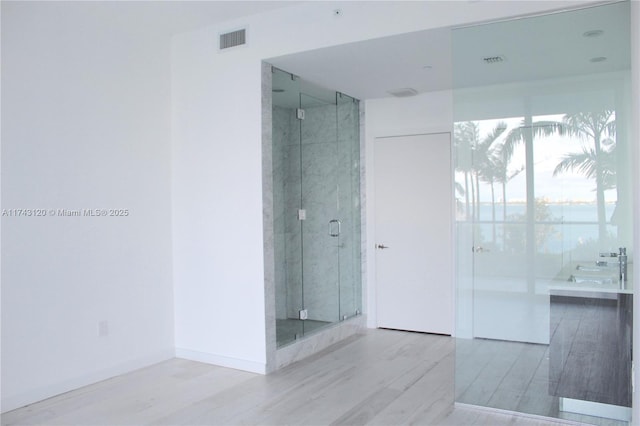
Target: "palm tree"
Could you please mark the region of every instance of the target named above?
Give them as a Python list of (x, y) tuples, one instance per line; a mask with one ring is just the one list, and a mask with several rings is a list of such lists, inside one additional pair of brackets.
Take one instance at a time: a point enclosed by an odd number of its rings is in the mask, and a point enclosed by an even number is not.
[(455, 146), (458, 153), (456, 169), (464, 173), (464, 186), (459, 192), (465, 194), (467, 218), (480, 219), (480, 181), (488, 183), (491, 189), (493, 236), (494, 244), (496, 239), (495, 220), (495, 184), (500, 178), (497, 173), (496, 163), (500, 159), (501, 145), (497, 142), (507, 127), (504, 122), (500, 122), (481, 140), (478, 122), (459, 122), (454, 124), (454, 134)]
[[(569, 171), (577, 171), (583, 174), (590, 179), (595, 179), (596, 175), (598, 159), (594, 149), (588, 149), (583, 147), (582, 152), (565, 154), (560, 163), (554, 168), (553, 176)], [(616, 188), (616, 177), (615, 164), (616, 146), (615, 143), (611, 145), (603, 146), (600, 155), (600, 161), (602, 176), (602, 184), (604, 190), (612, 189)]]
[(581, 112), (565, 116), (562, 121), (563, 133), (581, 140), (593, 143), (593, 148), (583, 148), (581, 153), (568, 153), (556, 167), (553, 173), (554, 176), (570, 170), (575, 170), (581, 172), (587, 177), (595, 180), (599, 238), (601, 242), (607, 237), (606, 226), (606, 217), (604, 191), (616, 187), (615, 162), (615, 113), (611, 110), (604, 110), (595, 112)]
[(455, 199), (456, 209), (456, 214), (459, 212), (465, 212), (466, 214), (465, 207), (465, 206), (462, 202), (458, 197), (459, 196), (457, 195), (466, 197), (468, 201), (468, 195), (463, 185), (460, 183), (456, 181), (455, 183), (454, 181), (454, 186), (456, 195)]
[(515, 147), (525, 142), (529, 137), (532, 140), (538, 137), (550, 136), (557, 134), (564, 135), (565, 129), (564, 124), (553, 121), (540, 121), (528, 126), (523, 119), (520, 126), (511, 130), (506, 136), (502, 151), (502, 154), (506, 162), (509, 163), (515, 151)]
[[(456, 158), (456, 169), (460, 171), (464, 174), (464, 191), (466, 211), (466, 219), (470, 220), (472, 217), (471, 207), (475, 205), (475, 192), (473, 189), (473, 180), (470, 178), (473, 171), (473, 165), (471, 153), (479, 137), (479, 131), (477, 123), (471, 122), (458, 122), (454, 124), (454, 145), (457, 153)], [(470, 201), (470, 194), (472, 198)]]
[[(496, 239), (496, 214), (495, 191), (495, 183), (499, 182), (500, 176), (499, 163), (501, 159), (500, 153), (502, 149), (502, 145), (496, 143), (507, 127), (506, 123), (500, 121), (492, 130), (489, 134), (476, 145), (475, 154), (476, 160), (474, 163), (476, 175), (476, 179), (479, 179), (490, 185), (491, 192), (492, 214), (492, 240), (495, 245)], [(479, 191), (478, 193), (478, 201), (479, 199)]]
[[(564, 128), (562, 124), (554, 121), (539, 121), (531, 125), (523, 120), (519, 127), (512, 129), (506, 136), (501, 150), (502, 160), (505, 165), (509, 165), (517, 146), (528, 142), (533, 144), (533, 140), (538, 137), (550, 136), (556, 134), (564, 135)], [(511, 215), (511, 219), (517, 218), (522, 220), (535, 222), (536, 219), (539, 201), (537, 200), (527, 199), (528, 211), (530, 206), (533, 210), (532, 217), (527, 214), (523, 215)], [(525, 169), (523, 166), (508, 177), (506, 168), (504, 169), (503, 182), (503, 196), (506, 203), (506, 183)], [(503, 243), (506, 249), (508, 245), (514, 242), (508, 240), (513, 240), (513, 235), (508, 235), (506, 228), (503, 235)], [(504, 216), (506, 221), (506, 204), (503, 207)], [(535, 236), (530, 236), (527, 238), (532, 238)], [(508, 232), (513, 234), (513, 231)]]
[[(496, 182), (501, 184), (502, 190), (502, 200), (503, 216), (502, 214), (503, 221), (507, 221), (507, 204), (506, 187), (508, 183), (525, 169), (523, 166), (511, 172), (508, 170), (509, 162), (505, 157), (503, 151), (504, 143), (500, 148), (500, 152), (495, 157), (493, 161), (496, 175)], [(506, 234), (503, 228), (503, 247), (506, 247)]]

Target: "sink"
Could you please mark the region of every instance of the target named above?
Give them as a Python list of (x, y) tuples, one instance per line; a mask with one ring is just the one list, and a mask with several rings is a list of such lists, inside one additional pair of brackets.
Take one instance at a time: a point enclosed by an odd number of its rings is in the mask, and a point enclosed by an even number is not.
[(576, 270), (587, 272), (601, 272), (608, 268), (609, 267), (595, 266), (589, 266), (577, 265)]
[(618, 264), (607, 264), (585, 265), (578, 264), (576, 267), (576, 272), (570, 276), (568, 281), (578, 283), (592, 285), (609, 285), (618, 284), (619, 281), (618, 276)]
[(588, 284), (594, 284), (607, 285), (618, 284), (619, 280), (619, 264), (608, 264), (604, 262), (602, 263), (598, 263), (594, 265), (586, 265), (578, 264), (576, 267), (576, 272), (570, 276), (568, 281), (572, 282)]
[(572, 274), (567, 281), (585, 284), (589, 284), (610, 285), (618, 283), (618, 278), (615, 276), (607, 274), (608, 275), (596, 274)]
[[(633, 281), (632, 275), (628, 275), (628, 280), (621, 282), (619, 278), (619, 264), (611, 262), (600, 262), (596, 264), (595, 262), (584, 261), (582, 262), (573, 262), (565, 266), (555, 278), (556, 282), (548, 287), (553, 294), (566, 293), (574, 295), (577, 291), (582, 294), (613, 294), (632, 293)], [(632, 265), (629, 263), (629, 274), (632, 274)]]
[(617, 263), (613, 264), (614, 263), (607, 264), (606, 262), (603, 264), (587, 265), (583, 265), (579, 264), (576, 266), (576, 270), (586, 272), (594, 272), (613, 273), (617, 273), (619, 269), (619, 265)]

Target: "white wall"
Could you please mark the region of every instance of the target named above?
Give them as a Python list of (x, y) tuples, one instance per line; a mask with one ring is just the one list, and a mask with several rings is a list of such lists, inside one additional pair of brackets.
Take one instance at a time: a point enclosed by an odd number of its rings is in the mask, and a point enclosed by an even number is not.
[[(265, 350), (261, 207), (260, 61), (265, 58), (388, 35), (536, 12), (583, 2), (316, 2), (250, 17), (178, 36), (173, 41), (155, 36), (143, 22), (121, 13), (127, 2), (2, 2), (2, 209), (35, 208), (54, 209), (129, 208), (128, 218), (2, 217), (2, 410), (6, 410), (171, 356), (175, 305), (176, 347), (185, 355), (256, 371), (264, 370)], [(249, 46), (221, 54), (215, 50), (218, 32), (249, 24)], [(108, 321), (109, 335), (99, 339), (97, 327), (99, 322)], [(172, 255), (175, 301), (172, 305)], [(337, 19), (332, 11), (339, 7), (344, 12)]]
[[(264, 288), (262, 241), (261, 126), (260, 60), (328, 46), (420, 30), (494, 19), (572, 5), (585, 2), (525, 2), (315, 2), (227, 22), (175, 37), (173, 43), (172, 105), (173, 109), (173, 240), (176, 334), (177, 353), (181, 356), (259, 372), (264, 371), (266, 362)], [(248, 28), (248, 45), (222, 53), (217, 52), (216, 41), (219, 33), (244, 27)], [(339, 7), (343, 13), (337, 18), (332, 11)]]
[[(173, 334), (170, 233), (170, 37), (158, 39), (133, 27), (120, 26), (120, 10), (112, 4), (89, 2), (2, 2), (2, 209), (129, 209), (129, 217), (51, 217), (2, 217), (2, 407), (4, 411), (173, 356)], [(98, 322), (108, 321), (108, 337), (98, 337)]]

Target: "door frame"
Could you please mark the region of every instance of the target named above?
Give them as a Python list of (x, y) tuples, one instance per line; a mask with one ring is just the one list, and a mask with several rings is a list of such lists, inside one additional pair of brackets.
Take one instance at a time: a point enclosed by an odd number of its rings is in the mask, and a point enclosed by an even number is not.
[(378, 328), (377, 311), (377, 305), (378, 285), (376, 277), (376, 238), (375, 225), (376, 221), (375, 212), (375, 143), (377, 139), (410, 136), (444, 134), (448, 134), (450, 138), (450, 187), (453, 195), (451, 202), (452, 219), (449, 234), (452, 242), (451, 246), (452, 274), (450, 283), (452, 296), (451, 305), (452, 337), (455, 337), (457, 325), (456, 316), (456, 309), (457, 293), (456, 288), (457, 254), (457, 246), (455, 236), (455, 203), (453, 130), (452, 126), (437, 126), (428, 128), (412, 129), (398, 129), (380, 132), (366, 136), (366, 163), (365, 168), (366, 172), (365, 185), (366, 202), (365, 209), (366, 217), (364, 233), (367, 247), (362, 256), (366, 259), (366, 285), (363, 289), (364, 306), (366, 306), (367, 322), (367, 328)]

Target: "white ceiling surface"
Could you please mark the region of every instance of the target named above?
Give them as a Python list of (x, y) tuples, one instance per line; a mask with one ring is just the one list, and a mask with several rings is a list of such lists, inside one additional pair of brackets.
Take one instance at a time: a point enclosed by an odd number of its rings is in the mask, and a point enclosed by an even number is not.
[[(336, 46), (269, 59), (271, 63), (316, 84), (362, 99), (389, 97), (388, 91), (409, 87), (421, 92), (444, 90), (454, 87), (478, 86), (512, 81), (628, 69), (629, 35), (629, 2), (624, 2), (567, 13), (561, 13), (465, 28), (453, 31), (447, 28), (416, 32)], [(3, 14), (14, 7), (43, 8), (52, 15), (72, 13), (79, 20), (117, 27), (122, 30), (152, 34), (171, 35), (209, 25), (303, 3), (298, 1), (84, 1), (60, 2), (2, 1)], [(485, 65), (481, 58), (503, 54), (507, 60), (501, 64)], [(603, 37), (589, 39), (582, 36), (583, 32), (594, 29), (604, 29)], [(588, 59), (603, 55), (609, 60), (599, 63), (590, 63)]]
[(360, 99), (389, 97), (388, 90), (411, 87), (421, 92), (440, 90), (451, 87), (452, 78), (451, 69), (451, 32), (449, 28), (411, 33), (347, 44), (284, 56), (267, 60), (276, 66), (322, 86), (334, 89)]
[[(469, 87), (519, 81), (527, 81), (624, 70), (630, 68), (630, 14), (628, 1), (609, 5), (524, 19), (514, 20), (457, 30), (453, 34), (454, 57), (454, 87)], [(482, 56), (504, 55), (505, 62), (488, 65), (481, 61)], [(604, 33), (598, 37), (584, 37), (584, 32), (601, 29)], [(592, 63), (589, 59), (606, 56), (607, 61)]]
[[(269, 59), (270, 63), (320, 85), (363, 99), (389, 97), (388, 91), (408, 87), (424, 92), (476, 86), (623, 70), (629, 68), (629, 2), (623, 2), (598, 7), (464, 28), (452, 31), (446, 28), (423, 31), (343, 45)], [(484, 63), (483, 57), (501, 55), (506, 59), (503, 63), (488, 65)], [(583, 37), (584, 32), (597, 29), (605, 31), (602, 36), (594, 38)], [(607, 58), (606, 62), (590, 63), (589, 59), (602, 56)]]

